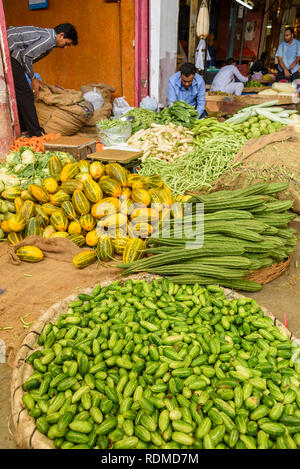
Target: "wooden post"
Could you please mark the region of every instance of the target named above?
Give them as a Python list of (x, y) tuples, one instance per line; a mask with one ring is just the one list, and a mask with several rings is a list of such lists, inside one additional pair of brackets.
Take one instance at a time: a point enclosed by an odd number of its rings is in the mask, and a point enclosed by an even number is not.
[(197, 18), (201, 1), (199, 0), (191, 0), (190, 3), (190, 16), (189, 35), (188, 56), (188, 61), (194, 63), (195, 59), (195, 54), (197, 38), (196, 34)]

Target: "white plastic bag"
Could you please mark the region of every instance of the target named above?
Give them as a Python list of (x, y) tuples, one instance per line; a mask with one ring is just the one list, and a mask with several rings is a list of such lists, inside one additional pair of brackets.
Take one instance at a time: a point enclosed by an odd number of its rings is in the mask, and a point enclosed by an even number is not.
[(86, 92), (83, 96), (85, 100), (93, 105), (95, 111), (101, 109), (104, 103), (101, 92), (97, 91), (96, 87), (94, 87), (94, 91), (92, 91)]
[(148, 97), (143, 98), (141, 102), (140, 103), (140, 108), (142, 108), (156, 112), (157, 112), (158, 108), (158, 103), (155, 97), (151, 97), (147, 96)]
[(129, 106), (124, 96), (119, 98), (115, 98), (113, 104), (113, 115), (116, 117), (121, 117), (124, 115), (133, 108)]

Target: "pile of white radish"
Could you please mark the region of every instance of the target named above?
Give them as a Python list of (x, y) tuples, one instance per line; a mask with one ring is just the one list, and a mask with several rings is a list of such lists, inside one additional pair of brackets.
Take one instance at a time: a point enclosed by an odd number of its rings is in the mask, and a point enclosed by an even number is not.
[(162, 125), (153, 123), (149, 129), (139, 131), (132, 135), (127, 142), (128, 146), (134, 147), (143, 151), (142, 161), (145, 161), (148, 157), (155, 158), (171, 162), (182, 155), (185, 154), (193, 149), (194, 141), (194, 136), (193, 132), (182, 126), (177, 126), (171, 123), (168, 125)]

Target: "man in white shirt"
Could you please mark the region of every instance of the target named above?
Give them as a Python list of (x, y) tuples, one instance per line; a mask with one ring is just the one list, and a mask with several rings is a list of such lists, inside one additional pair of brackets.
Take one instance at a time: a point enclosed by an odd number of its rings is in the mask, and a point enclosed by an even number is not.
[[(248, 80), (248, 77), (243, 76), (240, 72), (236, 66), (236, 61), (231, 58), (226, 61), (226, 66), (222, 67), (213, 80), (211, 86), (210, 91), (218, 91), (225, 92), (229, 94), (241, 95), (243, 91), (244, 85)], [(235, 82), (233, 78), (237, 78), (240, 82)]]

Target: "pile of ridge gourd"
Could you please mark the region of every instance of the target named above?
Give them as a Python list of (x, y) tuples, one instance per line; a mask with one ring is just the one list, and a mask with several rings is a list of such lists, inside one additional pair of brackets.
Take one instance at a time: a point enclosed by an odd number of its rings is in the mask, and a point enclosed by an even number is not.
[(39, 347), (26, 359), (33, 368), (33, 373), (23, 385), (23, 404), (35, 422), (38, 431), (52, 440), (56, 448), (67, 449), (277, 449), (297, 449), (300, 445), (300, 379), (299, 346), (275, 326), (272, 319), (266, 316), (256, 301), (250, 298), (228, 299), (222, 288), (211, 285), (203, 287), (197, 283), (180, 285), (164, 278), (149, 282), (129, 279), (123, 283), (116, 282), (104, 287), (97, 285), (90, 294), (80, 294), (54, 322), (46, 324), (38, 340)]
[[(192, 197), (187, 203), (187, 211), (179, 213), (171, 222), (171, 229), (168, 237), (164, 235), (164, 224), (162, 224), (159, 235), (148, 239), (146, 253), (152, 256), (118, 265), (124, 270), (123, 275), (141, 272), (163, 275), (178, 283), (199, 283), (203, 285), (214, 283), (227, 287), (247, 291), (256, 291), (261, 289), (262, 285), (247, 278), (255, 271), (271, 266), (289, 258), (293, 253), (298, 242), (297, 231), (288, 225), (297, 215), (288, 211), (294, 203), (289, 200), (279, 200), (274, 197), (279, 192), (287, 189), (287, 183), (258, 183), (243, 189), (231, 191), (222, 191)], [(198, 203), (203, 203), (204, 212), (203, 224), (197, 213)], [(185, 204), (179, 206), (184, 210)], [(203, 231), (203, 245), (201, 236)]]

